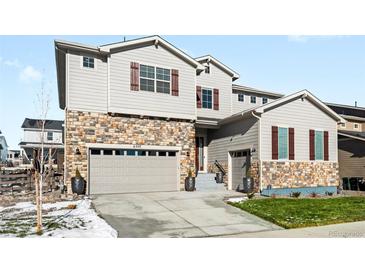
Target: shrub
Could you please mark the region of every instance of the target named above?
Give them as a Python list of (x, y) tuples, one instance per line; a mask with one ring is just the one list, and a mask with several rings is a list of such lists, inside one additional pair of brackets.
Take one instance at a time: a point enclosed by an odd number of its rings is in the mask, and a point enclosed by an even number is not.
[(315, 192), (311, 192), (309, 195), (310, 197), (315, 198), (319, 195)]
[(76, 172), (76, 177), (79, 178), (81, 177), (81, 175), (77, 167)]
[(69, 209), (76, 209), (77, 205), (76, 207), (76, 204), (70, 204), (66, 207)]
[(328, 196), (333, 196), (333, 194), (335, 193), (331, 192), (326, 191), (325, 194)]
[(295, 198), (299, 198), (299, 197), (301, 194), (301, 192), (292, 192), (290, 196)]

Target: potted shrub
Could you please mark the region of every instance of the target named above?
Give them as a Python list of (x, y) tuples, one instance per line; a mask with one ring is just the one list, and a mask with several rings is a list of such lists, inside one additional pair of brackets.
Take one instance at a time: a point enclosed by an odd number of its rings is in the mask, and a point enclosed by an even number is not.
[(223, 176), (224, 178), (224, 176), (222, 172), (217, 172), (216, 175), (215, 179), (217, 184), (222, 184), (224, 181)]
[(81, 175), (77, 167), (76, 172), (76, 176), (71, 178), (71, 182), (72, 192), (78, 195), (82, 195), (85, 194), (85, 181), (83, 177)]
[(243, 178), (243, 192), (247, 193), (252, 192), (253, 192), (253, 181), (251, 175), (251, 167), (249, 167), (246, 171), (246, 176), (247, 177)]
[(195, 189), (195, 177), (192, 176), (192, 171), (190, 168), (188, 172), (188, 177), (185, 178), (185, 190), (188, 191), (194, 191)]

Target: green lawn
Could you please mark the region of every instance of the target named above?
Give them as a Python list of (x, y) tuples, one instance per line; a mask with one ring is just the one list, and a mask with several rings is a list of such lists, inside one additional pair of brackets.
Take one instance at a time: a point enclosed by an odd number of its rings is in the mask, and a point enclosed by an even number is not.
[(301, 199), (279, 198), (257, 199), (236, 203), (230, 203), (230, 204), (239, 208), (285, 228), (294, 228), (325, 225), (339, 223), (359, 221), (365, 220), (365, 197), (341, 197), (337, 198), (305, 198)]

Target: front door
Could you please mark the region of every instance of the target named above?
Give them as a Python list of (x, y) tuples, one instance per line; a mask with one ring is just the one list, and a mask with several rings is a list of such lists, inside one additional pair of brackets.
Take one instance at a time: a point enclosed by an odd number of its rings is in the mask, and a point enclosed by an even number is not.
[(203, 171), (204, 169), (204, 137), (196, 137), (196, 148), (195, 152), (196, 168), (198, 171)]

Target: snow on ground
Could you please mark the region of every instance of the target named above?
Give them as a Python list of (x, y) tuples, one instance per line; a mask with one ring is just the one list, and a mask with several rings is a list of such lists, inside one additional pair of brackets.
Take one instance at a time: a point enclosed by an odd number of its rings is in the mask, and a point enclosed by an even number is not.
[[(38, 236), (35, 232), (36, 214), (35, 205), (30, 202), (24, 202), (8, 207), (0, 207), (0, 237), (48, 237), (71, 238), (100, 238), (117, 237), (117, 232), (96, 214), (95, 210), (91, 208), (91, 201), (87, 199), (75, 201), (67, 201), (43, 204), (43, 234)], [(67, 207), (71, 205), (76, 205), (75, 210)]]
[(248, 199), (247, 197), (234, 197), (227, 199), (227, 202), (230, 202), (235, 203), (244, 201)]

